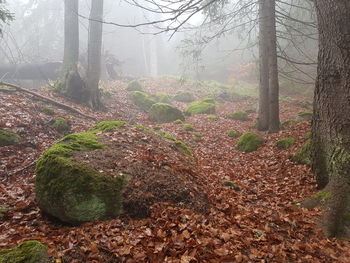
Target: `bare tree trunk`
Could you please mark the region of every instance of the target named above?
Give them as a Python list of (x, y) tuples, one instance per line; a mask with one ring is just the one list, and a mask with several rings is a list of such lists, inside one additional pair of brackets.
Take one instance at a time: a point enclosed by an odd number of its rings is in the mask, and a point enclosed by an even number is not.
[(259, 130), (268, 130), (269, 122), (269, 60), (269, 52), (268, 29), (268, 6), (266, 0), (259, 0), (259, 58), (260, 56), (259, 63), (260, 61), (259, 69), (260, 73), (259, 96), (259, 102), (258, 121), (257, 125)]
[(268, 8), (269, 16), (268, 14), (269, 26), (269, 45), (270, 49), (269, 56), (269, 132), (272, 133), (278, 132), (280, 128), (279, 109), (279, 87), (278, 70), (277, 47), (276, 22), (276, 0), (268, 0), (269, 4), (268, 3)]
[(91, 0), (91, 7), (89, 25), (88, 53), (88, 60), (87, 77), (86, 82), (89, 95), (88, 105), (95, 109), (99, 109), (103, 106), (100, 100), (99, 85), (101, 69), (101, 59), (102, 37), (102, 26), (103, 24), (99, 21), (103, 21), (103, 0)]
[(326, 234), (330, 236), (343, 236), (349, 234), (350, 224), (350, 117), (350, 26), (350, 4), (349, 0), (339, 0), (335, 1), (323, 0), (315, 0), (316, 5), (319, 29), (319, 45), (318, 72), (314, 100), (314, 113), (312, 123), (312, 138), (313, 166), (316, 173), (318, 183), (323, 186), (329, 181), (326, 188), (330, 195), (330, 199), (327, 205), (323, 221)]

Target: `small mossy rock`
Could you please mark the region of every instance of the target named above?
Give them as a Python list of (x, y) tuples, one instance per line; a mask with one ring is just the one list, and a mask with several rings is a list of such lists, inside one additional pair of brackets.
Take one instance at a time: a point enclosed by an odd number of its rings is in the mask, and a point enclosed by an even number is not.
[(312, 112), (302, 111), (298, 113), (298, 118), (302, 120), (312, 120), (312, 116), (313, 116)]
[(190, 115), (193, 114), (214, 114), (215, 112), (215, 104), (211, 103), (204, 102), (200, 101), (194, 101), (196, 102), (192, 102), (188, 107), (187, 106), (186, 113)]
[(128, 91), (143, 91), (142, 85), (141, 85), (139, 81), (135, 80), (134, 80), (130, 82), (129, 82), (126, 89)]
[(204, 102), (215, 104), (215, 99), (210, 97), (204, 97), (206, 98), (202, 98), (201, 101)]
[(21, 141), (21, 137), (15, 133), (11, 131), (7, 130), (0, 129), (0, 147), (3, 146), (13, 145), (17, 144)]
[(175, 120), (174, 123), (175, 124), (182, 124), (184, 122), (182, 120), (178, 119), (179, 120)]
[(247, 153), (250, 152), (257, 150), (259, 146), (263, 144), (263, 140), (258, 134), (251, 132), (247, 132), (240, 136), (238, 141), (237, 146), (238, 150), (242, 151)]
[(210, 120), (215, 120), (213, 121), (219, 120), (219, 117), (215, 115), (209, 115), (208, 118)]
[(193, 131), (194, 129), (193, 125), (191, 124), (184, 124), (183, 127), (184, 130), (189, 131)]
[(191, 102), (195, 100), (195, 96), (190, 92), (186, 91), (180, 91), (176, 93), (173, 98), (175, 101), (184, 102)]
[(156, 103), (147, 93), (140, 91), (135, 91), (131, 93), (131, 98), (134, 104), (140, 108), (145, 111), (148, 111), (152, 106), (152, 105)]
[(156, 102), (161, 103), (172, 104), (171, 98), (168, 94), (164, 93), (157, 93), (154, 97), (154, 100), (155, 98)]
[(0, 263), (48, 263), (49, 259), (47, 250), (48, 250), (46, 246), (37, 241), (33, 240), (34, 241), (25, 241), (15, 248), (3, 250), (0, 250)]
[(0, 220), (4, 217), (6, 213), (10, 210), (8, 206), (6, 205), (0, 205)]
[(53, 120), (52, 124), (49, 125), (59, 133), (62, 134), (66, 134), (68, 133), (70, 129), (70, 125), (69, 124), (64, 118), (60, 117), (54, 120)]
[(227, 136), (230, 137), (234, 138), (238, 138), (240, 135), (237, 131), (233, 130), (228, 130), (227, 132)]
[(116, 130), (120, 127), (126, 124), (125, 123), (124, 121), (102, 121), (94, 126), (88, 131), (93, 132), (111, 132)]
[(172, 122), (176, 120), (185, 120), (185, 118), (183, 114), (180, 110), (173, 106), (169, 104), (161, 103), (156, 103), (151, 106), (149, 113), (151, 118), (151, 119), (157, 122), (164, 123), (168, 122)]
[(246, 111), (239, 110), (234, 112), (233, 112), (227, 115), (227, 118), (235, 120), (247, 121), (248, 119), (249, 121), (248, 114)]
[(311, 165), (311, 142), (309, 139), (297, 152), (292, 158), (291, 160), (295, 162), (300, 164), (304, 164)]
[(295, 143), (296, 139), (294, 138), (285, 138), (278, 140), (276, 143), (276, 147), (281, 149), (285, 149), (290, 147)]
[(204, 135), (202, 133), (198, 132), (192, 132), (192, 135), (198, 138), (202, 138)]

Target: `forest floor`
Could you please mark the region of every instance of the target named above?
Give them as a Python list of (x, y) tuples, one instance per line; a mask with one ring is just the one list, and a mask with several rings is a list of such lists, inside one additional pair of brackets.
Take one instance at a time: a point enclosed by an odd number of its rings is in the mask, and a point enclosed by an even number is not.
[[(96, 122), (39, 101), (31, 95), (19, 92), (0, 92), (0, 128), (7, 128), (20, 134), (24, 139), (19, 145), (0, 147), (0, 205), (8, 205), (11, 209), (0, 221), (0, 249), (12, 247), (26, 240), (37, 240), (47, 245), (54, 262), (176, 262), (183, 263), (208, 262), (350, 262), (350, 243), (346, 240), (327, 239), (323, 235), (318, 223), (321, 213), (321, 208), (307, 209), (297, 206), (298, 202), (316, 192), (315, 182), (309, 166), (293, 163), (290, 159), (307, 139), (306, 135), (310, 128), (309, 121), (302, 121), (287, 127), (277, 134), (260, 133), (266, 142), (256, 152), (242, 153), (236, 149), (237, 139), (227, 137), (227, 131), (233, 129), (241, 132), (254, 131), (256, 113), (249, 114), (250, 121), (236, 121), (224, 117), (233, 110), (253, 110), (258, 100), (252, 98), (237, 102), (220, 102), (217, 107), (218, 120), (210, 120), (207, 115), (193, 115), (185, 120), (204, 136), (198, 138), (190, 131), (185, 131), (180, 124), (169, 123), (160, 125), (149, 120), (146, 114), (139, 110), (129, 101), (126, 83), (117, 82), (106, 85), (112, 94), (106, 103), (107, 111), (95, 112), (44, 90), (39, 93), (70, 105), (89, 115), (96, 117), (97, 121), (108, 120), (121, 120), (150, 127), (161, 126), (161, 129), (186, 142), (194, 153), (211, 207), (209, 215), (196, 214), (192, 211), (166, 204), (157, 204), (152, 207), (150, 217), (139, 220), (118, 219), (88, 223), (78, 226), (67, 226), (49, 218), (40, 212), (35, 200), (35, 162), (41, 153), (62, 136), (48, 125), (53, 117), (65, 117), (70, 123), (72, 132), (86, 131)], [(143, 82), (145, 89), (151, 93), (162, 92), (174, 95), (181, 85), (173, 79), (148, 79)], [(303, 111), (299, 99), (281, 102), (281, 121), (296, 119), (298, 112)], [(276, 141), (287, 136), (298, 140), (290, 149), (280, 149), (275, 146)], [(233, 181), (239, 186), (240, 192), (222, 184), (226, 181)], [(41, 109), (45, 106), (54, 109), (54, 116), (46, 115)], [(205, 94), (198, 87), (188, 86), (196, 94)], [(179, 108), (184, 109), (187, 104), (174, 102)]]

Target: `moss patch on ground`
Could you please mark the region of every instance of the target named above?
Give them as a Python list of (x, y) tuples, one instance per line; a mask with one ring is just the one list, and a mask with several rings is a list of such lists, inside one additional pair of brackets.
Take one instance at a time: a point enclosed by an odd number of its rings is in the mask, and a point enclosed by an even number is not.
[(296, 139), (294, 138), (285, 138), (278, 140), (276, 143), (276, 147), (281, 149), (285, 149), (290, 147), (295, 143)]
[(126, 124), (124, 121), (102, 121), (94, 126), (88, 131), (93, 132), (109, 132), (114, 131), (120, 127)]
[(151, 107), (149, 111), (150, 116), (152, 120), (162, 123), (171, 122), (178, 120), (185, 120), (185, 118), (183, 114), (180, 110), (173, 106), (168, 104), (162, 103), (156, 103), (151, 106)]
[(214, 114), (215, 112), (215, 104), (201, 101), (194, 101), (196, 102), (192, 102), (188, 107), (187, 106), (186, 113), (190, 115), (193, 114)]
[(0, 205), (0, 219), (5, 216), (6, 213), (10, 210), (8, 206), (6, 205)]
[(48, 107), (42, 107), (40, 110), (47, 115), (52, 116), (53, 116), (55, 112), (54, 111), (54, 110)]
[(298, 118), (302, 120), (312, 120), (312, 116), (313, 116), (312, 112), (302, 111), (298, 113)]
[(0, 129), (0, 147), (3, 146), (13, 145), (17, 144), (21, 141), (21, 137), (15, 133), (11, 131), (7, 130)]
[(292, 158), (291, 160), (295, 162), (300, 164), (304, 164), (311, 165), (311, 142), (309, 139), (297, 152)]
[(256, 150), (260, 147), (259, 146), (263, 144), (263, 140), (258, 134), (251, 132), (247, 132), (240, 136), (239, 140), (237, 144), (237, 149), (240, 149), (238, 150), (248, 153)]
[(219, 117), (215, 115), (209, 115), (208, 118), (210, 120), (215, 120), (213, 121), (219, 120)]
[(227, 118), (235, 120), (238, 120), (245, 121), (249, 120), (248, 115), (248, 113), (247, 112), (242, 110), (238, 110), (238, 111), (233, 112), (227, 115)]
[(47, 250), (48, 250), (46, 246), (37, 241), (33, 240), (34, 241), (26, 241), (21, 244), (15, 248), (12, 249), (0, 250), (0, 263), (48, 263), (49, 261)]
[(194, 129), (193, 125), (191, 124), (184, 124), (183, 127), (184, 130), (189, 131), (193, 131)]
[(235, 182), (231, 181), (223, 181), (222, 184), (226, 186), (231, 188), (232, 189), (236, 191), (240, 191), (241, 190), (240, 188)]

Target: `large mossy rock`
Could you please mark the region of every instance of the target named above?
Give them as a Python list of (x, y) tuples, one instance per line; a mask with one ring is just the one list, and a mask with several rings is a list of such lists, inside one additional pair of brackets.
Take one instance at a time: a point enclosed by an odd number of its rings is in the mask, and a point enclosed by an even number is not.
[(195, 100), (195, 96), (190, 92), (186, 91), (180, 91), (176, 93), (173, 98), (175, 101), (184, 102), (191, 102)]
[(171, 98), (168, 94), (160, 92), (161, 93), (157, 93), (154, 95), (154, 99), (157, 101), (155, 102), (161, 103), (172, 104)]
[(47, 250), (47, 247), (39, 242), (34, 240), (32, 241), (28, 241), (24, 242), (15, 248), (12, 249), (0, 250), (0, 263), (48, 263), (49, 261)]
[(0, 147), (3, 146), (14, 145), (20, 142), (21, 141), (21, 137), (15, 133), (12, 132), (12, 131), (0, 129)]
[(151, 119), (157, 122), (163, 123), (177, 121), (175, 120), (180, 120), (184, 121), (185, 119), (184, 115), (183, 115), (182, 111), (171, 105), (163, 103), (157, 103), (152, 105), (149, 112)]
[(195, 114), (214, 114), (215, 112), (215, 104), (201, 101), (197, 101), (193, 102), (188, 106), (186, 110), (186, 114), (190, 114), (188, 115)]
[(263, 144), (263, 140), (258, 134), (251, 132), (247, 132), (240, 136), (237, 144), (237, 148), (241, 151), (248, 153), (256, 150), (260, 147), (259, 146)]
[(143, 91), (143, 88), (139, 81), (135, 80), (134, 80), (130, 82), (129, 82), (126, 89), (128, 91)]
[(131, 98), (134, 104), (144, 111), (148, 111), (151, 107), (152, 105), (156, 103), (156, 101), (151, 98), (147, 93), (140, 91), (135, 91), (131, 93)]
[(171, 202), (192, 208), (197, 211), (205, 210), (207, 205), (207, 197), (201, 190), (200, 185), (194, 181), (193, 173), (182, 168), (177, 170), (176, 167), (193, 167), (193, 162), (190, 151), (184, 143), (175, 139), (171, 136), (163, 136), (141, 126), (137, 127), (118, 122), (110, 122), (116, 124), (113, 129), (104, 129), (111, 126), (106, 123), (96, 125), (88, 132), (68, 135), (43, 153), (37, 164), (36, 171), (36, 196), (39, 207), (45, 212), (69, 224), (77, 224), (90, 221), (114, 218), (124, 211), (133, 217), (147, 217), (150, 206), (157, 202)]

